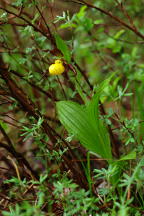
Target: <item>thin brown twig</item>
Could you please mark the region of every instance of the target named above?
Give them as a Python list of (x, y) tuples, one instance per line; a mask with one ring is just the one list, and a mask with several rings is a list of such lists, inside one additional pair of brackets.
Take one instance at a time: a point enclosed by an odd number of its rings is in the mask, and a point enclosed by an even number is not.
[(23, 155), (15, 150), (13, 146), (8, 146), (8, 145), (1, 142), (0, 143), (0, 147), (4, 148), (5, 149), (14, 156), (17, 160), (19, 162), (24, 164), (29, 171), (30, 169), (30, 171), (34, 177), (38, 180), (39, 178), (38, 173), (37, 175), (36, 171), (33, 170), (28, 162), (23, 156)]

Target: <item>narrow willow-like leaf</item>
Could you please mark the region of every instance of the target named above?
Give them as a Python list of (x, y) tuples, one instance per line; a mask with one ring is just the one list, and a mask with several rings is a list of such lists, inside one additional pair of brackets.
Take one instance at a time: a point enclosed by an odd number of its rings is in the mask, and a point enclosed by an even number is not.
[[(98, 120), (98, 115), (93, 121), (92, 116), (94, 116), (95, 111), (91, 110), (95, 108), (93, 104), (90, 110), (76, 103), (69, 101), (60, 101), (62, 102), (57, 102), (57, 105), (58, 115), (61, 122), (68, 131), (69, 132), (74, 134), (77, 139), (81, 142), (81, 144), (89, 150), (95, 153), (103, 158), (110, 159), (112, 158), (111, 154), (111, 150), (108, 137), (106, 132), (104, 129), (102, 122)], [(105, 133), (106, 139), (106, 143), (105, 141), (101, 133)], [(94, 105), (98, 106), (98, 103)]]
[(57, 34), (56, 33), (55, 37), (57, 48), (61, 51), (64, 56), (65, 59), (69, 64), (71, 60), (71, 54), (68, 47), (63, 39)]
[(118, 161), (131, 160), (136, 159), (136, 151), (133, 151), (124, 156), (119, 159)]

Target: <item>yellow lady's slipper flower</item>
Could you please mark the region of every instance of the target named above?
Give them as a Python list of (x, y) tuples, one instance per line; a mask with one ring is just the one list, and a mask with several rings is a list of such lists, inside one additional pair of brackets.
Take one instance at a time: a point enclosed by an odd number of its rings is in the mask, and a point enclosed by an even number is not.
[(62, 74), (65, 70), (65, 68), (62, 61), (60, 60), (55, 60), (55, 63), (50, 65), (49, 69), (49, 73), (52, 75), (58, 75)]

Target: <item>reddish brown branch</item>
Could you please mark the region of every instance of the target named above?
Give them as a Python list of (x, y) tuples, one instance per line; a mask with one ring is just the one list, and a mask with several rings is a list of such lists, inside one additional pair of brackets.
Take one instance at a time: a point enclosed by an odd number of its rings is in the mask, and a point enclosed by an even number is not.
[(110, 12), (96, 6), (94, 6), (94, 5), (83, 0), (77, 0), (79, 1), (74, 1), (72, 2), (80, 4), (85, 5), (89, 8), (91, 8), (95, 9), (100, 12), (108, 16), (120, 24), (133, 32), (139, 37), (143, 39), (144, 39), (144, 35), (136, 29), (136, 27), (132, 25), (132, 26), (128, 24), (122, 20), (118, 17), (114, 15)]

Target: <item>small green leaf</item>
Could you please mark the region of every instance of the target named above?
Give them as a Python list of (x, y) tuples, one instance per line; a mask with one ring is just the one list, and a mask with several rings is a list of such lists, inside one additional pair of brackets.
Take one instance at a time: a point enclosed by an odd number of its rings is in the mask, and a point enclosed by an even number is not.
[(133, 151), (128, 154), (122, 157), (121, 157), (119, 161), (129, 160), (136, 159), (136, 153), (137, 152)]
[(62, 53), (65, 59), (69, 64), (71, 60), (71, 54), (68, 47), (63, 39), (57, 34), (56, 33), (55, 38), (57, 47)]
[(81, 7), (80, 10), (76, 15), (79, 19), (85, 16), (86, 11), (87, 7), (86, 5), (85, 5)]
[(121, 35), (125, 33), (125, 30), (123, 29), (119, 31), (115, 34), (114, 39), (118, 39), (122, 36)]

